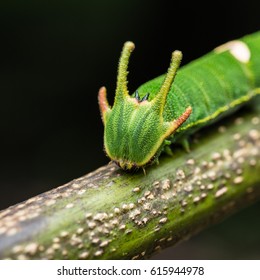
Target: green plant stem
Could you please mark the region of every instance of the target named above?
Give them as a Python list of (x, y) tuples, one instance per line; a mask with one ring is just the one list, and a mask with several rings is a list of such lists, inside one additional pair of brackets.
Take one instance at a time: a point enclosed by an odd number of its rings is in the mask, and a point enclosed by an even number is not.
[(0, 212), (0, 258), (5, 259), (127, 259), (145, 258), (162, 248), (176, 244), (210, 225), (222, 220), (241, 208), (246, 206), (259, 199), (260, 195), (260, 160), (259, 106), (253, 106), (236, 113), (233, 117), (227, 118), (220, 123), (209, 127), (203, 130), (192, 139), (191, 152), (187, 153), (177, 146), (174, 151), (174, 156), (161, 156), (159, 165), (152, 166), (146, 170), (146, 175), (141, 172), (134, 174), (126, 174), (113, 164), (104, 166), (89, 174), (42, 194)]

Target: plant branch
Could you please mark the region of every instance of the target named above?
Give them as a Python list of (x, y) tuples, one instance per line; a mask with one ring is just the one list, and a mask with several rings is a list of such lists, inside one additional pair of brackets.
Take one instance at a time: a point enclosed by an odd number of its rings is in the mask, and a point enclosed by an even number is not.
[(0, 212), (0, 258), (5, 259), (126, 259), (146, 258), (153, 253), (164, 247), (170, 246), (227, 217), (241, 208), (246, 206), (260, 198), (260, 159), (259, 107), (253, 106), (239, 111), (233, 117), (227, 118), (217, 125), (213, 125), (203, 130), (192, 139), (191, 152), (187, 153), (177, 146), (174, 151), (174, 157), (161, 156), (159, 166), (152, 166), (146, 170), (146, 176), (141, 172), (134, 174), (126, 174), (113, 164), (104, 166), (89, 174), (42, 194)]

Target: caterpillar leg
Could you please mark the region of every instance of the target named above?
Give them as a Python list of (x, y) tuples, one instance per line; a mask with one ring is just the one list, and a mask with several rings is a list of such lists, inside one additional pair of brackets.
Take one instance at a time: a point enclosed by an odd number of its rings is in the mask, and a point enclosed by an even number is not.
[(174, 155), (170, 146), (172, 144), (171, 141), (167, 140), (164, 140), (165, 145), (163, 149), (163, 153), (164, 151), (167, 155), (172, 156)]
[(184, 138), (180, 140), (180, 143), (184, 150), (188, 153), (192, 150), (190, 150), (190, 145), (188, 139), (189, 138)]
[[(181, 145), (184, 150), (188, 153), (192, 150), (190, 150), (190, 145), (187, 137), (180, 139), (177, 143)], [(170, 156), (174, 156), (174, 154), (170, 145), (171, 145), (171, 142), (166, 140), (164, 141), (167, 141), (165, 146), (164, 147), (163, 152), (167, 153), (166, 154)]]
[(165, 146), (164, 149), (164, 151), (167, 155), (172, 156), (174, 155), (170, 146)]

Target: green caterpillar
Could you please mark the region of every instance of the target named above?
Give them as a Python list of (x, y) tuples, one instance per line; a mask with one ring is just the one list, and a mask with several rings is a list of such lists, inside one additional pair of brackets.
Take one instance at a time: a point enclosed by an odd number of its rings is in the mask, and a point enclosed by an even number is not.
[(144, 167), (157, 161), (162, 151), (169, 152), (169, 145), (175, 142), (187, 143), (187, 136), (201, 128), (214, 122), (233, 112), (260, 92), (260, 31), (237, 40), (226, 43), (204, 56), (184, 66), (177, 73), (183, 54), (179, 51), (173, 51), (171, 62), (167, 74), (158, 77), (140, 86), (133, 95), (129, 95), (127, 87), (127, 69), (130, 55), (134, 48), (134, 44), (130, 42), (125, 43), (120, 57), (115, 98), (113, 107), (109, 106), (106, 96), (106, 90), (103, 86), (99, 91), (98, 99), (102, 118), (105, 127), (104, 136), (104, 145), (107, 156), (125, 170), (133, 170)]

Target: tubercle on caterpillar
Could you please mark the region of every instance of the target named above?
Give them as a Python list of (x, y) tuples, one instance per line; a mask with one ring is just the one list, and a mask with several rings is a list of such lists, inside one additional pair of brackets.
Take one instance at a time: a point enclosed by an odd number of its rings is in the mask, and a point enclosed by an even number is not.
[(173, 82), (182, 59), (182, 53), (177, 50), (172, 53), (171, 62), (164, 80), (158, 93), (152, 100), (148, 101), (149, 93), (147, 93), (141, 100), (137, 91), (132, 98), (129, 94), (127, 84), (127, 71), (130, 55), (135, 46), (132, 42), (125, 42), (120, 59), (118, 69), (117, 84), (115, 98), (113, 107), (110, 106), (107, 100), (105, 87), (100, 88), (98, 96), (99, 105), (103, 123), (105, 127), (104, 140), (105, 151), (110, 159), (115, 162), (123, 169), (127, 171), (131, 171), (141, 168), (144, 170), (145, 166), (149, 165), (157, 160), (165, 144), (165, 140), (179, 127), (188, 119), (192, 111), (190, 106), (176, 119), (167, 122), (162, 118), (167, 96)]

